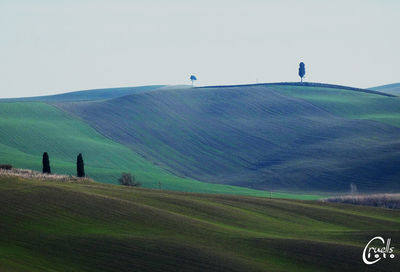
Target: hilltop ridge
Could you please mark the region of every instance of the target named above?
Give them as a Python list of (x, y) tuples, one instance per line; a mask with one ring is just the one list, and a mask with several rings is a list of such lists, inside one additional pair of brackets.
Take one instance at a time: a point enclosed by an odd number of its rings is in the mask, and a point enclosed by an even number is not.
[[(218, 88), (235, 87), (239, 87), (262, 86), (290, 86), (309, 87), (330, 88), (348, 90), (368, 93), (386, 96), (391, 97), (395, 97), (395, 95), (388, 93), (377, 91), (380, 89), (374, 88), (366, 89), (362, 88), (352, 87), (340, 85), (323, 83), (309, 82), (277, 82), (273, 83), (261, 83), (249, 84), (227, 85), (216, 85), (197, 87), (195, 88)], [(391, 85), (386, 85), (389, 86)]]

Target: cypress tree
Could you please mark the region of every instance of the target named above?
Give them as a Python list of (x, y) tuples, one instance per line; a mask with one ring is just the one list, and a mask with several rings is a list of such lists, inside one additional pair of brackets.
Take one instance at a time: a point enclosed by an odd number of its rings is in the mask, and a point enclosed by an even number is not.
[(304, 77), (306, 72), (305, 71), (305, 64), (302, 62), (300, 62), (299, 67), (299, 73), (298, 73), (301, 78), (301, 82), (303, 82), (303, 77)]
[(43, 153), (42, 164), (43, 168), (42, 171), (43, 173), (50, 174), (51, 172), (49, 157), (47, 152), (45, 152)]
[(83, 158), (81, 153), (79, 153), (79, 155), (77, 157), (77, 176), (80, 177), (85, 177), (84, 164)]

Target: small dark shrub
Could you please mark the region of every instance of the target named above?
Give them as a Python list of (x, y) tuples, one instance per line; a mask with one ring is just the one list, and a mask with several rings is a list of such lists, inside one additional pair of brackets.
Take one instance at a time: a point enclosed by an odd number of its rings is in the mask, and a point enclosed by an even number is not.
[(0, 164), (0, 169), (9, 170), (13, 169), (12, 168), (12, 165), (8, 164)]
[(129, 173), (122, 173), (121, 177), (118, 180), (120, 185), (129, 186), (141, 187), (141, 183), (137, 181), (135, 181), (135, 177), (133, 176)]

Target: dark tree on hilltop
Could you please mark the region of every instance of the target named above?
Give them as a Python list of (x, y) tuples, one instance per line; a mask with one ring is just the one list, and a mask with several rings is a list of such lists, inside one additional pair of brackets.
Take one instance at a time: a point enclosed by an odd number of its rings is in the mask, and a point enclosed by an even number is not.
[(190, 79), (192, 82), (192, 88), (194, 84), (194, 81), (198, 80), (197, 79), (195, 75), (191, 75), (190, 78)]
[(84, 164), (83, 158), (81, 153), (79, 153), (79, 155), (77, 157), (77, 176), (80, 177), (85, 177)]
[(302, 62), (300, 62), (299, 67), (299, 71), (298, 73), (301, 78), (301, 82), (303, 82), (303, 77), (304, 77), (306, 72), (305, 71), (305, 64)]
[(50, 174), (51, 172), (49, 157), (47, 152), (45, 152), (43, 153), (42, 164), (43, 168), (42, 171), (43, 173)]

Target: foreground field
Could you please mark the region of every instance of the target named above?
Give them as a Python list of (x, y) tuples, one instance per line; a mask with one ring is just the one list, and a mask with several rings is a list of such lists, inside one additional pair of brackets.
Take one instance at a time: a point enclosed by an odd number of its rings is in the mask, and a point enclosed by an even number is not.
[(0, 176), (0, 271), (397, 271), (400, 267), (399, 258), (384, 260), (373, 266), (365, 266), (361, 260), (361, 254), (366, 242), (376, 235), (392, 238), (393, 243), (400, 241), (400, 211), (309, 201), (300, 201), (225, 195), (196, 194), (144, 189), (129, 188), (86, 181), (82, 183), (30, 180), (14, 177)]

